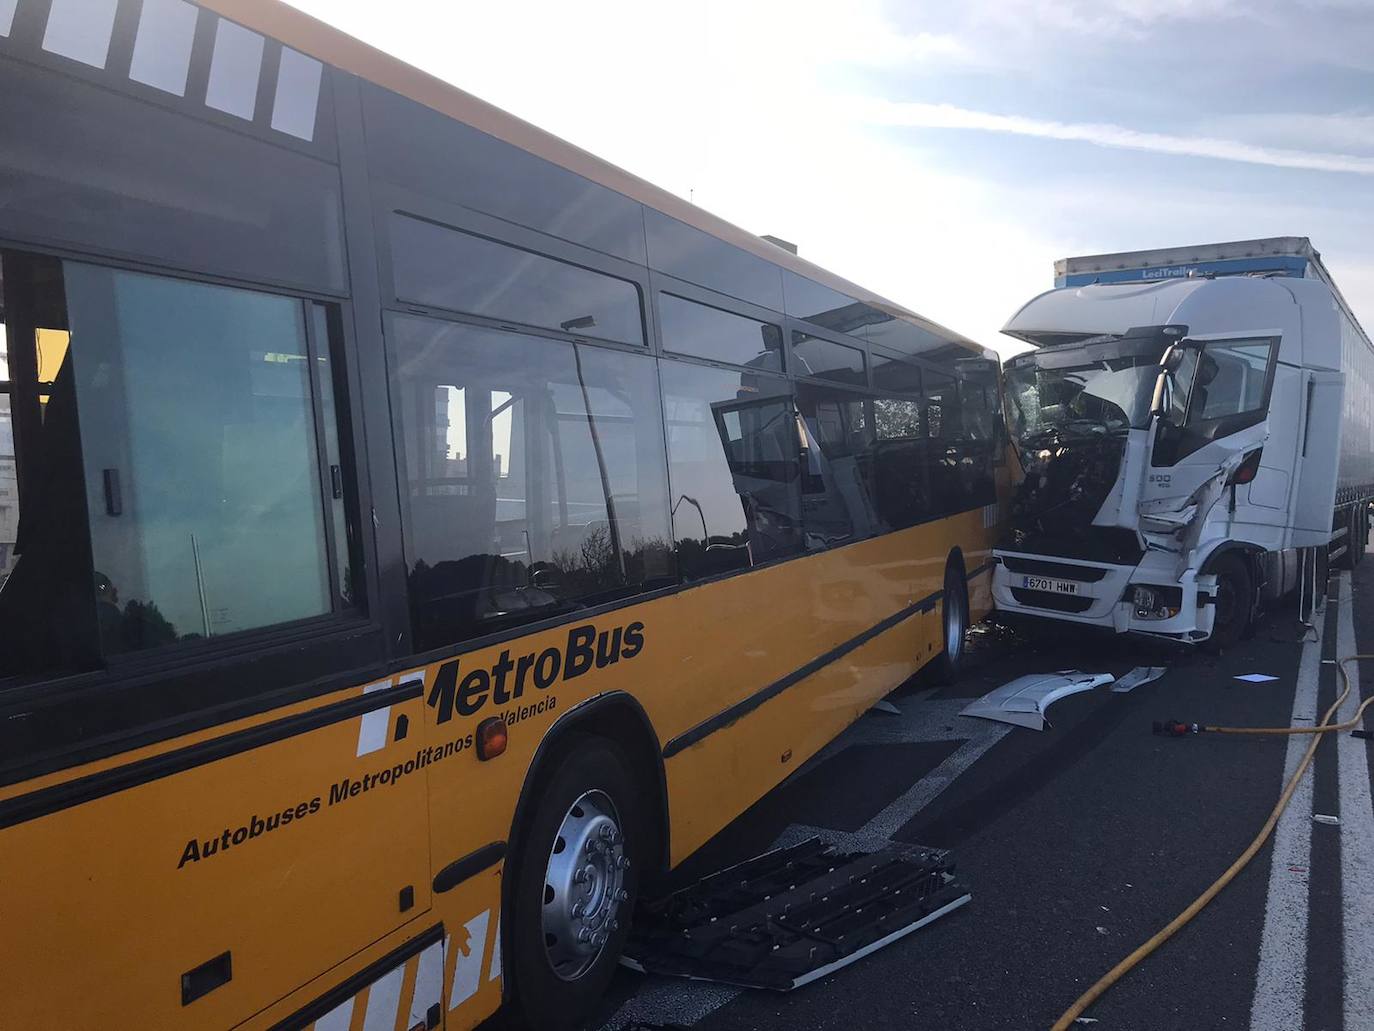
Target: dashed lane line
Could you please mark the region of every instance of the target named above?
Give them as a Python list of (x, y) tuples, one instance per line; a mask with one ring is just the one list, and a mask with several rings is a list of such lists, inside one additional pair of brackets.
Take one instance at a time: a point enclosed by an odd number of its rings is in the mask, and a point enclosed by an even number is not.
[[(1368, 1026), (1374, 1019), (1374, 805), (1372, 801), (1367, 742), (1340, 732), (1336, 746), (1339, 779), (1344, 971), (1344, 1025), (1347, 1031)], [(1337, 638), (1337, 659), (1354, 654), (1358, 651), (1354, 631), (1351, 573), (1341, 574)], [(1346, 666), (1352, 688), (1338, 715), (1339, 722), (1351, 721), (1361, 700), (1360, 676), (1357, 662)]]
[[(1304, 1026), (1313, 798), (1313, 776), (1310, 771), (1300, 783), (1275, 829), (1255, 991), (1251, 1009), (1251, 1031), (1291, 1031)], [(1324, 622), (1319, 613), (1313, 618), (1318, 640), (1303, 643), (1290, 724), (1312, 723), (1315, 719), (1322, 647), (1321, 635)], [(1288, 737), (1282, 785), (1291, 777), (1311, 741), (1304, 734)]]
[[(894, 833), (924, 809), (1012, 728), (1003, 724), (958, 717), (958, 712), (967, 705), (968, 699), (914, 701), (907, 697), (899, 714), (869, 713), (818, 754), (811, 763), (820, 763), (834, 754), (853, 745), (907, 743), (961, 740), (965, 742), (929, 773), (872, 818), (859, 830), (848, 834), (802, 824), (790, 825), (773, 845), (780, 848), (820, 834), (840, 848), (872, 850), (888, 845)], [(663, 978), (648, 978), (643, 986), (617, 1010), (601, 1031), (615, 1031), (634, 1021), (648, 1019), (690, 1027), (739, 996), (745, 989), (720, 984)]]

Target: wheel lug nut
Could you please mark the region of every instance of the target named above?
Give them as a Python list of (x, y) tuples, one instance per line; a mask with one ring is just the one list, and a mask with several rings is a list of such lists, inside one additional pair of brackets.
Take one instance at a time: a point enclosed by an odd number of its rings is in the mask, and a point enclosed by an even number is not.
[(593, 933), (589, 928), (584, 928), (579, 931), (578, 938), (579, 943), (586, 944), (592, 942), (593, 937)]
[(585, 911), (585, 907), (583, 902), (579, 901), (572, 906), (571, 915), (574, 919), (582, 917)]
[(628, 890), (621, 888), (616, 894), (616, 900), (623, 903), (629, 899)]
[(631, 864), (629, 859), (625, 855), (621, 855), (616, 858), (616, 866), (618, 869), (625, 870), (629, 868)]
[(600, 829), (600, 837), (603, 839), (610, 840), (615, 834), (614, 828), (609, 825), (603, 825)]

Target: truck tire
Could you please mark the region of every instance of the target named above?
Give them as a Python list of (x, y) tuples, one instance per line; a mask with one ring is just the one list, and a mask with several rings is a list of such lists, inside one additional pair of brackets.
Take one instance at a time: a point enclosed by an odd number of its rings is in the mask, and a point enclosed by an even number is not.
[(1216, 609), (1212, 633), (1205, 643), (1209, 651), (1219, 652), (1229, 648), (1243, 639), (1250, 626), (1255, 602), (1255, 582), (1250, 566), (1240, 553), (1228, 552), (1217, 558), (1210, 572), (1217, 577), (1216, 597), (1213, 603)]
[(644, 792), (636, 787), (629, 760), (613, 741), (589, 735), (579, 735), (569, 740), (542, 784), (539, 800), (521, 835), (520, 855), (516, 857), (509, 965), (516, 1020), (533, 1031), (575, 1028), (589, 1016), (611, 980), (627, 936), (638, 890), (640, 870), (649, 857), (648, 826), (641, 809)]
[(933, 673), (938, 683), (950, 683), (957, 678), (963, 667), (970, 612), (965, 571), (961, 559), (953, 554), (947, 562), (943, 584), (941, 608), (941, 640), (942, 650), (933, 663)]

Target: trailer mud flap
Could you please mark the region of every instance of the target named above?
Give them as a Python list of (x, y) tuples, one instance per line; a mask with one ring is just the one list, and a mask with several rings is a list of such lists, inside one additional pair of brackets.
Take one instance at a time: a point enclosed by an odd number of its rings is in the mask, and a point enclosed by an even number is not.
[(871, 853), (843, 853), (815, 837), (798, 845), (768, 853), (709, 876), (663, 900), (642, 907), (625, 950), (624, 964), (642, 972), (718, 981), (739, 986), (787, 991), (818, 979), (893, 942), (968, 902), (970, 891), (954, 876), (954, 863), (948, 852), (896, 845)]

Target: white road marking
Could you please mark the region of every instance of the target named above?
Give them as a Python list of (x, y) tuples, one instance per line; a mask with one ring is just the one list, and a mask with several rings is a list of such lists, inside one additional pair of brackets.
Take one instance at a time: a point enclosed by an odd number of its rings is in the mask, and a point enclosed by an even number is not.
[[(1338, 734), (1337, 753), (1340, 787), (1340, 822), (1344, 957), (1344, 1025), (1349, 1029), (1368, 1026), (1374, 1012), (1374, 803), (1371, 798), (1368, 744), (1346, 732)], [(1343, 658), (1358, 652), (1354, 631), (1351, 573), (1341, 574), (1337, 658)], [(1362, 697), (1357, 663), (1346, 665), (1352, 688), (1337, 716), (1340, 723), (1352, 719)]]
[[(794, 844), (819, 834), (840, 849), (874, 850), (890, 844), (891, 836), (927, 806), (1012, 728), (1006, 725), (958, 716), (968, 699), (929, 700), (908, 697), (900, 713), (862, 718), (816, 755), (808, 765), (817, 764), (853, 745), (963, 741), (958, 749), (855, 832), (846, 833), (794, 823), (780, 835), (773, 848)], [(636, 994), (621, 1005), (601, 1031), (614, 1031), (636, 1020), (678, 1024), (689, 1027), (742, 994), (745, 989), (710, 982), (650, 977)]]
[[(1292, 1031), (1303, 1026), (1307, 948), (1314, 772), (1309, 768), (1275, 829), (1255, 991), (1251, 1008), (1251, 1031)], [(1324, 619), (1318, 614), (1313, 620), (1318, 640), (1303, 643), (1290, 723), (1311, 725), (1316, 712)], [(1290, 778), (1311, 741), (1305, 734), (1288, 737), (1282, 785)]]

